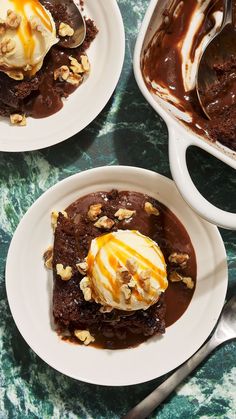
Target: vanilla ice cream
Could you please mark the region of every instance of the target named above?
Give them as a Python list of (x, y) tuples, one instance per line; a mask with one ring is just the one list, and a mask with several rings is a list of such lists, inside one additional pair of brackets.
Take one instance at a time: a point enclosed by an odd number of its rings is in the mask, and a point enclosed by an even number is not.
[(117, 232), (109, 233), (92, 240), (87, 259), (88, 268), (86, 277), (81, 280), (80, 287), (85, 294), (90, 295), (86, 300), (92, 299), (104, 306), (108, 308), (114, 308), (127, 311), (146, 309), (157, 302), (161, 293), (164, 292), (168, 285), (165, 260), (163, 255), (158, 245), (152, 240), (136, 231), (124, 230), (118, 230)]
[(24, 76), (32, 76), (42, 67), (44, 59), (51, 47), (58, 42), (56, 35), (56, 29), (54, 21), (49, 11), (46, 10), (38, 0), (0, 0), (0, 70), (6, 73), (10, 77), (17, 80), (23, 80)]

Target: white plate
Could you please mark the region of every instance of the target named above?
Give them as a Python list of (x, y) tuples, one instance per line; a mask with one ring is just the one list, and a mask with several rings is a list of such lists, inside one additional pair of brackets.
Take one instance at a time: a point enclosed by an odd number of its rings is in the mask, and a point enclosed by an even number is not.
[[(44, 361), (57, 370), (69, 376), (83, 381), (97, 384), (114, 386), (135, 384), (153, 379), (166, 373), (184, 362), (203, 344), (215, 325), (224, 303), (227, 285), (227, 270), (226, 255), (223, 243), (217, 228), (198, 217), (184, 202), (172, 181), (156, 173), (137, 168), (114, 166), (89, 170), (70, 177), (60, 182), (42, 195), (31, 207), (21, 221), (13, 237), (8, 254), (6, 270), (6, 286), (9, 305), (17, 327), (28, 344)], [(43, 266), (42, 254), (53, 239), (50, 224), (50, 214), (53, 209), (62, 210), (77, 198), (98, 190), (109, 190), (113, 188), (124, 190), (132, 190), (150, 194), (168, 206), (186, 227), (196, 252), (198, 273), (196, 289), (192, 300), (186, 312), (176, 323), (168, 328), (164, 337), (151, 339), (135, 348), (114, 351), (80, 346), (63, 342), (52, 328), (51, 304), (52, 294), (52, 272), (48, 273)]]
[(14, 152), (41, 149), (58, 143), (76, 134), (84, 128), (99, 114), (106, 104), (111, 96), (117, 84), (121, 71), (124, 59), (125, 43), (124, 28), (122, 18), (116, 0), (111, 0), (107, 1), (101, 0), (86, 0), (84, 14), (94, 20), (99, 29), (99, 33), (89, 49), (88, 54), (92, 68), (90, 76), (85, 83), (76, 90), (65, 102), (62, 110), (52, 116), (42, 119), (38, 119), (28, 118), (26, 127), (15, 127), (10, 125), (7, 118), (0, 118), (0, 124), (1, 133), (0, 140), (0, 150)]

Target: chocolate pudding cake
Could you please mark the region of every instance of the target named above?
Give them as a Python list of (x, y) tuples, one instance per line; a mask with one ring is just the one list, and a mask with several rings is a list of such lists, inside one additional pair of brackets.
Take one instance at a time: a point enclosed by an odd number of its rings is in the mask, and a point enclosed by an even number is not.
[(91, 344), (99, 347), (112, 349), (125, 348), (136, 345), (155, 335), (165, 334), (165, 328), (177, 321), (187, 309), (193, 295), (196, 279), (196, 260), (194, 250), (187, 232), (175, 215), (164, 205), (149, 196), (135, 192), (113, 190), (109, 192), (96, 192), (78, 199), (62, 212), (52, 212), (52, 223), (55, 231), (54, 246), (45, 252), (45, 265), (53, 270), (54, 283), (53, 294), (53, 314), (56, 330), (63, 339), (78, 343)]
[(211, 119), (207, 118), (200, 105), (196, 90), (196, 78), (198, 65), (202, 52), (210, 38), (214, 36), (221, 26), (223, 15), (223, 1), (203, 0), (204, 1), (192, 0), (185, 1), (179, 0), (173, 0), (166, 3), (167, 7), (162, 13), (162, 22), (144, 51), (143, 58), (141, 64), (143, 76), (148, 89), (170, 103), (178, 110), (175, 114), (188, 126), (198, 134), (214, 142), (219, 142), (236, 152), (236, 57), (232, 56), (225, 62), (214, 66), (217, 79), (216, 83), (207, 89), (205, 100), (211, 113)]
[(93, 21), (85, 17), (86, 29), (86, 37), (83, 43), (77, 48), (64, 48), (61, 43), (73, 36), (74, 31), (70, 17), (62, 1), (57, 3), (48, 0), (12, 1), (6, 0), (9, 4), (6, 12), (1, 5), (0, 16), (1, 20), (0, 27), (0, 115), (4, 117), (10, 117), (12, 125), (25, 125), (27, 115), (37, 119), (47, 117), (59, 111), (63, 106), (63, 99), (67, 97), (78, 88), (89, 75), (90, 69), (90, 64), (86, 53), (91, 43), (95, 38), (98, 31)]

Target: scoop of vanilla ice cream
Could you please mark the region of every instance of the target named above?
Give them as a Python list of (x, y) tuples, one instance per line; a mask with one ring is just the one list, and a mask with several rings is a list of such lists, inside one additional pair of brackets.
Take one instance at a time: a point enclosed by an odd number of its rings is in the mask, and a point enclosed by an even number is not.
[(32, 76), (42, 67), (44, 59), (51, 47), (58, 42), (56, 35), (56, 29), (54, 21), (49, 11), (46, 10), (38, 0), (0, 0), (0, 71), (4, 72), (14, 79), (18, 80), (22, 80), (25, 75)]
[(88, 268), (87, 277), (82, 280), (81, 288), (83, 291), (83, 280), (88, 288), (90, 287), (92, 298), (98, 303), (106, 307), (129, 311), (142, 309), (146, 309), (157, 302), (161, 293), (164, 292), (168, 285), (165, 260), (163, 255), (158, 245), (152, 240), (136, 231), (124, 230), (118, 230), (117, 232), (109, 233), (92, 240), (87, 259)]

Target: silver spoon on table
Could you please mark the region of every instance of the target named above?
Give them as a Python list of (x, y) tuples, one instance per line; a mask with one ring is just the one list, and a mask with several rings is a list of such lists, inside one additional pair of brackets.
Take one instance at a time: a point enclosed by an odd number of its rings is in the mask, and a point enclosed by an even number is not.
[(236, 338), (236, 294), (224, 306), (220, 319), (212, 337), (185, 363), (179, 368), (166, 380), (159, 386), (148, 396), (125, 415), (121, 419), (142, 419), (147, 418), (149, 414), (165, 400), (172, 392), (195, 368), (217, 347), (224, 342)]
[(230, 61), (233, 56), (236, 60), (236, 31), (233, 22), (233, 0), (224, 0), (224, 11), (222, 24), (219, 31), (216, 34), (209, 42), (204, 50), (199, 64), (196, 82), (196, 87), (198, 98), (204, 112), (210, 120), (214, 112), (216, 115), (218, 111), (225, 107), (228, 107), (236, 103), (236, 83), (234, 75), (232, 80), (229, 80), (229, 85), (226, 91), (221, 93), (219, 96), (214, 96), (212, 102), (206, 99), (205, 94), (212, 91), (213, 86), (216, 86), (217, 80), (217, 73), (215, 69), (215, 65), (221, 65)]

